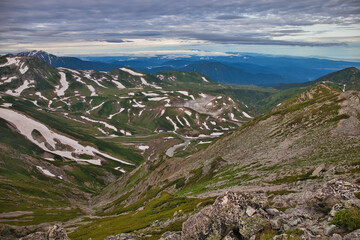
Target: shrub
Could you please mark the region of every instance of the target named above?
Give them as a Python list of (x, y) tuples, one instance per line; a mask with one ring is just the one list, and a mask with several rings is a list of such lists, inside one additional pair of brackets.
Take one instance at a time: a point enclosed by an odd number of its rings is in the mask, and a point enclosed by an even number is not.
[(349, 230), (352, 231), (360, 228), (360, 209), (354, 207), (352, 208), (339, 211), (336, 213), (332, 222), (332, 224), (336, 225), (336, 226), (344, 228)]

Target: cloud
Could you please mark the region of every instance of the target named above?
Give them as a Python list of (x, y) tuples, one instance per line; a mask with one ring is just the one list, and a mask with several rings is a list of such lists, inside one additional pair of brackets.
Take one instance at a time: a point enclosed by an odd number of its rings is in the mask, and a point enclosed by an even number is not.
[[(128, 1), (106, 0), (101, 1), (95, 0), (49, 0), (45, 1), (39, 0), (1, 0), (0, 5), (0, 41), (13, 47), (18, 42), (30, 42), (41, 45), (48, 42), (59, 43), (66, 41), (74, 42), (84, 41), (95, 42), (101, 39), (110, 43), (122, 43), (136, 39), (156, 40), (171, 39), (189, 41), (194, 40), (220, 44), (248, 44), (271, 45), (308, 46), (334, 46), (343, 45), (350, 39), (359, 38), (359, 34), (350, 36), (347, 26), (354, 26), (359, 30), (360, 20), (360, 6), (357, 0), (334, 0), (330, 1), (316, 0), (291, 1), (285, 0), (261, 0), (257, 1), (249, 0), (199, 0), (195, 1), (191, 0), (174, 1), (168, 0), (136, 0)], [(330, 26), (320, 35), (328, 37), (320, 37), (315, 27), (324, 24)], [(335, 29), (341, 28), (344, 34), (339, 35)]]
[(219, 15), (221, 16), (217, 16), (216, 19), (221, 20), (229, 20), (240, 19), (244, 18), (243, 16), (233, 15)]

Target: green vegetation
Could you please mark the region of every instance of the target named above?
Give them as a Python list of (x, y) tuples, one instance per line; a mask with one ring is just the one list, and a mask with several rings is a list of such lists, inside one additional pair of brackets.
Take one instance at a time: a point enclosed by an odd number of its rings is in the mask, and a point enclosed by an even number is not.
[(335, 225), (346, 229), (350, 231), (352, 231), (360, 228), (360, 209), (356, 207), (351, 207), (353, 208), (337, 211), (332, 222), (332, 224), (336, 224)]
[[(150, 226), (155, 220), (162, 221), (166, 220), (172, 217), (176, 212), (181, 215), (191, 212), (199, 205), (204, 206), (213, 202), (214, 198), (203, 199), (199, 199), (180, 197), (176, 197), (168, 193), (164, 192), (157, 198), (154, 198), (145, 205), (143, 210), (139, 210), (135, 212), (136, 208), (132, 212), (114, 217), (106, 217), (99, 219), (84, 219), (84, 221), (91, 221), (91, 223), (80, 227), (68, 236), (72, 239), (86, 239), (91, 238), (95, 240), (104, 238), (109, 235), (114, 235), (119, 233), (136, 231)], [(163, 229), (156, 230), (155, 226), (148, 231), (155, 235), (148, 239), (158, 239), (164, 231), (173, 230), (180, 230), (182, 222), (186, 220), (185, 218), (182, 220), (174, 223)]]
[(313, 171), (314, 170), (309, 171), (309, 172), (297, 175), (294, 175), (286, 176), (282, 178), (274, 180), (269, 182), (270, 183), (278, 185), (283, 184), (287, 184), (292, 183), (298, 181), (303, 181), (308, 179), (312, 179), (317, 178), (312, 176), (311, 175)]

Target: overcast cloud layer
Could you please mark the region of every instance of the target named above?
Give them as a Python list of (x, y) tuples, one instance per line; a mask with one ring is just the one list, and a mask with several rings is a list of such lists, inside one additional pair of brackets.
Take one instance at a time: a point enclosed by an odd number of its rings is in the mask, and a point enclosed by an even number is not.
[(178, 50), (207, 46), (211, 49), (223, 49), (218, 46), (233, 45), (284, 46), (321, 47), (344, 47), (349, 46), (356, 50), (353, 56), (359, 55), (360, 35), (360, 0), (303, 0), (299, 1), (275, 0), (185, 0), (178, 1), (162, 0), (107, 0), (103, 1), (85, 0), (44, 0), (0, 0), (0, 52), (8, 52), (35, 48), (55, 50), (59, 53), (66, 53), (77, 48), (77, 53), (106, 53), (126, 51)]

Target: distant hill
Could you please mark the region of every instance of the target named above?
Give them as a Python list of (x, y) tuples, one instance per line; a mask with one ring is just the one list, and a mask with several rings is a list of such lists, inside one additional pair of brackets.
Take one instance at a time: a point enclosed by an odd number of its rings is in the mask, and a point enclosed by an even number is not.
[(59, 57), (48, 53), (44, 51), (40, 51), (34, 50), (33, 51), (25, 52), (21, 52), (14, 55), (19, 56), (30, 56), (38, 58), (42, 60), (56, 68), (58, 67), (62, 67), (74, 69), (86, 70), (109, 71), (111, 70), (122, 66), (122, 64), (116, 64), (100, 62), (90, 61), (85, 61), (75, 57)]
[(283, 82), (290, 82), (291, 79), (280, 75), (274, 74), (260, 73), (256, 73), (256, 74), (245, 71), (238, 68), (229, 66), (219, 62), (203, 62), (199, 63), (191, 64), (181, 69), (183, 71), (187, 71), (189, 72), (196, 71), (206, 75), (218, 82), (235, 84), (252, 85), (268, 86)]
[(355, 90), (359, 91), (360, 89), (360, 70), (354, 67), (349, 67), (351, 68), (347, 68), (328, 74), (313, 81), (305, 82), (301, 83), (283, 84), (278, 84), (273, 88), (280, 89), (285, 89), (301, 87), (309, 86), (315, 83), (322, 82), (329, 84), (333, 87), (336, 88), (343, 90)]

